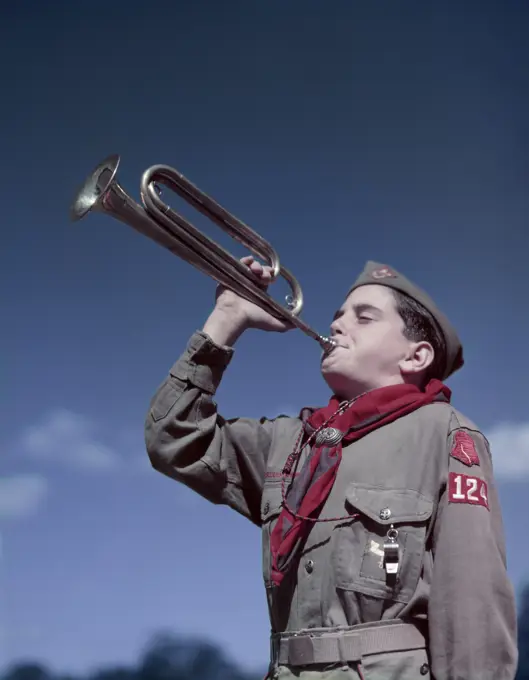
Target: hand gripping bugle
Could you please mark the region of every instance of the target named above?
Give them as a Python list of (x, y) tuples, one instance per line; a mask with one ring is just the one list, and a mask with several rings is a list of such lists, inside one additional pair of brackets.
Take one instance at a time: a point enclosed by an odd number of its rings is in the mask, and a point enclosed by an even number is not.
[[(136, 203), (122, 188), (115, 179), (120, 159), (118, 155), (111, 155), (99, 164), (87, 178), (78, 192), (71, 206), (70, 215), (73, 221), (81, 220), (89, 211), (103, 212), (113, 217), (153, 240), (215, 280), (274, 316), (293, 325), (318, 342), (324, 351), (330, 351), (335, 344), (332, 339), (320, 335), (299, 318), (303, 305), (303, 295), (299, 283), (289, 271), (280, 265), (278, 254), (261, 236), (210, 198), (175, 169), (164, 165), (154, 165), (147, 169), (141, 178), (140, 193), (143, 205)], [(223, 230), (271, 267), (272, 282), (280, 275), (288, 282), (292, 292), (287, 298), (285, 307), (274, 300), (258, 283), (249, 269), (220, 245), (202, 233), (188, 221), (161, 200), (159, 184), (165, 185), (219, 226)]]

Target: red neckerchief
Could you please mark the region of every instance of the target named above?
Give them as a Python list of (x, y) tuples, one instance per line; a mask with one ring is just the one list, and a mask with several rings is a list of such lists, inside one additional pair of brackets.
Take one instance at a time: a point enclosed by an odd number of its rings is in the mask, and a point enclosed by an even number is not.
[[(438, 401), (450, 402), (451, 390), (438, 380), (431, 380), (424, 391), (413, 385), (402, 384), (379, 388), (360, 396), (343, 412), (339, 411), (341, 401), (333, 395), (326, 407), (317, 410), (303, 409), (300, 416), (304, 423), (302, 438), (293, 454), (299, 453), (308, 442), (313, 446), (299, 474), (294, 477), (285, 497), (282, 510), (270, 538), (272, 561), (272, 583), (278, 587), (307, 536), (314, 521), (315, 522), (333, 487), (342, 455), (342, 445), (358, 440), (370, 432), (407, 414), (425, 405)], [(336, 428), (344, 435), (340, 441), (318, 442), (317, 431), (323, 426)], [(291, 465), (289, 461), (284, 472), (290, 473)]]

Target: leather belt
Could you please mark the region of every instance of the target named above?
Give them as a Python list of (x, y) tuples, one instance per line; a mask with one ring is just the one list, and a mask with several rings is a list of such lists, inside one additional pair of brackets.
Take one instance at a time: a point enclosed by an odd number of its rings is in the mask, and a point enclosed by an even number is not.
[(273, 634), (271, 638), (271, 660), (274, 665), (303, 666), (313, 664), (326, 664), (355, 662), (360, 663), (363, 657), (375, 654), (420, 649), (426, 648), (426, 638), (416, 625), (398, 620), (386, 621), (341, 628), (323, 628)]

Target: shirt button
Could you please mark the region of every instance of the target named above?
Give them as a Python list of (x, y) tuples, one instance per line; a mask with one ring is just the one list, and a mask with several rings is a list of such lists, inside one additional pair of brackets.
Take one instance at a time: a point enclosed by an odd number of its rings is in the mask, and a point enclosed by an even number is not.
[(424, 663), (420, 668), (420, 674), (422, 675), (426, 675), (429, 671), (429, 665), (426, 663)]
[(270, 508), (270, 504), (267, 500), (267, 502), (265, 502), (263, 509), (264, 514), (267, 514), (269, 512)]
[(305, 565), (305, 569), (308, 574), (312, 573), (314, 568), (314, 563), (312, 560), (308, 560)]
[(379, 515), (382, 520), (388, 520), (391, 516), (391, 511), (389, 508), (385, 508), (380, 511)]

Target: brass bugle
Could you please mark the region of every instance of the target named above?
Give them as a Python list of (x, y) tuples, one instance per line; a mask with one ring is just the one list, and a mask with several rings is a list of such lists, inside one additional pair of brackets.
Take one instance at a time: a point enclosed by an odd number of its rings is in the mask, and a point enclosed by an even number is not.
[[(89, 212), (103, 212), (126, 224), (157, 243), (237, 294), (260, 307), (271, 315), (296, 327), (319, 343), (324, 351), (329, 352), (335, 344), (332, 339), (319, 334), (298, 317), (303, 306), (303, 295), (300, 285), (291, 273), (280, 264), (278, 255), (271, 245), (247, 225), (230, 213), (194, 185), (178, 171), (171, 167), (163, 165), (153, 165), (143, 173), (140, 186), (142, 205), (135, 202), (123, 189), (117, 181), (116, 176), (120, 160), (119, 155), (111, 155), (100, 163), (87, 178), (77, 193), (70, 209), (70, 216), (73, 221), (81, 220)], [(250, 270), (228, 251), (200, 231), (161, 199), (160, 183), (173, 191), (216, 224), (223, 230), (271, 268), (272, 282), (280, 276), (289, 284), (291, 291), (284, 306), (275, 301), (260, 285)]]

